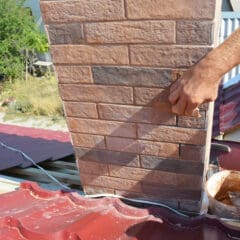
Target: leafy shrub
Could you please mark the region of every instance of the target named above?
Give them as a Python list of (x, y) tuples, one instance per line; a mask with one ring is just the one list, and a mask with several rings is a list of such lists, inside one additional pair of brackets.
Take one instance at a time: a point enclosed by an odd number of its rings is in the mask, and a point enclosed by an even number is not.
[(34, 20), (29, 11), (30, 10), (23, 7), (24, 0), (0, 0), (0, 75), (7, 79), (12, 79), (17, 77), (21, 77), (25, 69), (24, 65), (27, 60), (26, 51), (30, 52), (35, 51), (42, 52), (46, 52), (48, 48), (47, 40), (45, 34), (41, 33), (34, 21)]

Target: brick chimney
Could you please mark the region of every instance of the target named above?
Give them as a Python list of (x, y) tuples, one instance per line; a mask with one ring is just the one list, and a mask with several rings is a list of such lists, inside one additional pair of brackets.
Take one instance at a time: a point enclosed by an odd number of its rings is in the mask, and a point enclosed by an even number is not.
[(180, 210), (200, 212), (204, 188), (206, 167), (208, 163), (212, 121), (212, 104), (201, 106), (201, 118), (177, 117), (171, 113), (168, 98), (169, 85), (185, 70), (201, 59), (216, 43), (221, 1), (212, 0), (61, 0), (41, 0), (41, 8), (51, 47), (52, 57), (59, 83), (59, 87), (64, 106), (68, 124), (75, 150), (81, 180), (85, 193), (113, 193), (127, 197), (165, 203)]

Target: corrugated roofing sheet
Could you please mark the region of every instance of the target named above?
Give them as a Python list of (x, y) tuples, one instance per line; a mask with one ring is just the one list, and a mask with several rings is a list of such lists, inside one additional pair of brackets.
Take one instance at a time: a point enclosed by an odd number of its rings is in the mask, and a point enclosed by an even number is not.
[(0, 170), (2, 170), (13, 167), (18, 166), (25, 168), (30, 166), (33, 164), (28, 160), (20, 153), (4, 147), (4, 145), (10, 146), (12, 148), (19, 149), (30, 157), (36, 163), (42, 162), (48, 160), (55, 160), (63, 158), (73, 154), (74, 153), (72, 145), (70, 141), (69, 133), (58, 131), (54, 131), (41, 129), (22, 127), (4, 124), (0, 124)]
[(240, 125), (240, 83), (238, 83), (230, 87), (223, 89), (219, 92), (218, 98), (215, 105), (215, 110), (214, 119), (213, 130), (214, 134), (212, 135), (216, 136), (216, 133), (221, 132), (225, 133), (230, 131)]
[(230, 228), (223, 224), (215, 218), (206, 217), (189, 218), (181, 217), (164, 208), (154, 207), (147, 209), (140, 209), (129, 206), (114, 198), (104, 198), (95, 200), (91, 199), (87, 199), (75, 193), (51, 192), (41, 189), (34, 183), (27, 182), (22, 184), (19, 190), (6, 194), (0, 195), (0, 239), (9, 240), (92, 240), (174, 240), (227, 240), (240, 238), (240, 230)]

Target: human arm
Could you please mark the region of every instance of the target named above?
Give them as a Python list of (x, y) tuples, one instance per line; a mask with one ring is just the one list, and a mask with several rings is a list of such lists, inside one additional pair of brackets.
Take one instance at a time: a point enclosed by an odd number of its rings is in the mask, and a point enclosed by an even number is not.
[(196, 116), (200, 115), (196, 109), (197, 109), (199, 105), (205, 102), (214, 101), (217, 96), (218, 87), (220, 83), (222, 76), (234, 67), (240, 63), (240, 27), (227, 39), (220, 45), (209, 53), (195, 65), (189, 69), (177, 80), (173, 83), (170, 89), (169, 101), (172, 105), (172, 112), (178, 115)]

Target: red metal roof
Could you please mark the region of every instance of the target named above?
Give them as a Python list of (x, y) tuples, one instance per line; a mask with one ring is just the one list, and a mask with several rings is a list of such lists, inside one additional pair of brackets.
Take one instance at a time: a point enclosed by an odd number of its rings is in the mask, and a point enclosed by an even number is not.
[[(14, 149), (18, 149), (28, 155), (35, 163), (39, 163), (48, 160), (57, 160), (68, 156), (74, 153), (72, 145), (70, 141), (70, 137), (68, 132), (55, 131), (33, 128), (23, 127), (11, 125), (4, 124), (0, 124), (0, 150), (1, 154), (0, 163), (0, 170), (4, 170), (13, 167), (19, 166), (23, 168), (31, 166), (33, 164), (28, 160), (19, 152), (14, 151)], [(6, 145), (10, 147), (11, 148), (7, 148)]]
[(177, 215), (164, 208), (154, 207), (147, 209), (140, 209), (129, 206), (114, 198), (104, 198), (95, 200), (91, 199), (87, 199), (75, 193), (51, 192), (41, 189), (34, 183), (27, 182), (22, 184), (19, 190), (5, 194), (0, 195), (0, 239), (7, 240), (113, 240), (174, 240), (178, 239), (191, 240), (217, 240), (238, 239), (240, 236), (240, 230), (231, 229), (222, 224), (217, 219), (208, 217), (184, 218)]

